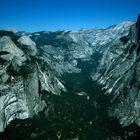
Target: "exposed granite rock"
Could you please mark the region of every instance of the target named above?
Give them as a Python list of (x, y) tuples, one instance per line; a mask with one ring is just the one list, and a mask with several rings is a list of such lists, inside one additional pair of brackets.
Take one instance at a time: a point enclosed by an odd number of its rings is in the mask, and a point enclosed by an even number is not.
[(97, 80), (100, 84), (104, 85), (104, 88), (107, 89), (106, 94), (108, 94), (108, 93), (112, 95), (112, 102), (109, 113), (111, 116), (116, 117), (121, 121), (119, 122), (125, 126), (127, 126), (133, 123), (140, 125), (140, 114), (139, 112), (140, 106), (139, 107), (140, 97), (139, 95), (140, 93), (139, 72), (140, 74), (139, 68), (140, 64), (139, 63), (139, 56), (137, 56), (137, 36), (136, 32), (137, 32), (136, 28), (136, 24), (135, 24), (131, 26), (131, 27), (128, 35), (122, 38), (118, 39), (118, 41), (112, 43), (103, 55), (103, 56), (97, 69), (97, 72), (93, 74), (92, 75), (93, 80)]
[(21, 45), (21, 49), (25, 51), (25, 53), (26, 53), (32, 56), (35, 56), (37, 53), (36, 43), (30, 39), (31, 38), (27, 36), (23, 36), (21, 37), (17, 40)]
[[(16, 59), (18, 64), (21, 65), (23, 64), (19, 64), (26, 61), (26, 58), (22, 50), (19, 49), (10, 38), (10, 37), (5, 36), (1, 38), (0, 41), (0, 46), (1, 58), (2, 58), (8, 61), (13, 61), (11, 60)], [(5, 52), (5, 54), (2, 54), (2, 52)]]
[[(32, 117), (36, 114), (41, 111), (46, 107), (46, 103), (41, 99), (41, 94), (39, 93), (43, 90), (46, 90), (55, 94), (60, 94), (60, 89), (65, 90), (64, 86), (62, 84), (59, 80), (58, 78), (54, 77), (53, 72), (49, 72), (49, 68), (46, 62), (42, 60), (36, 55), (37, 53), (37, 49), (35, 44), (32, 40), (25, 36), (18, 39), (18, 42), (13, 42), (10, 37), (6, 36), (4, 36), (0, 38), (0, 56), (1, 60), (0, 67), (0, 123), (0, 131), (3, 131), (6, 126), (14, 119), (16, 118), (21, 119)], [(23, 44), (26, 48), (26, 51), (23, 47)], [(18, 43), (19, 41), (21, 44), (20, 46)], [(44, 71), (43, 68), (48, 70)], [(40, 64), (38, 62), (42, 61)], [(46, 74), (51, 73), (48, 75)]]

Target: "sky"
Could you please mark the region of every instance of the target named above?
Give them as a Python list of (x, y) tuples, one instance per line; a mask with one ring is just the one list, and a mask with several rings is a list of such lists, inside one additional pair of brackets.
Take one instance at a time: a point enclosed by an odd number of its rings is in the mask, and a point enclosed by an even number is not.
[(136, 21), (137, 17), (137, 16), (140, 12), (140, 0), (0, 0), (0, 28), (15, 28), (19, 30), (24, 30), (29, 32), (33, 32), (37, 31), (46, 30), (53, 31), (66, 29), (64, 30), (75, 30), (83, 28), (96, 28), (94, 27), (104, 28), (121, 22), (125, 20), (129, 20)]

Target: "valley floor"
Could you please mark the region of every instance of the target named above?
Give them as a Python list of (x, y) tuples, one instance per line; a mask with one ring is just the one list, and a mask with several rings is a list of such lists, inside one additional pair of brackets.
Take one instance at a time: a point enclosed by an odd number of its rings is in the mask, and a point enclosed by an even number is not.
[[(84, 95), (82, 96), (75, 94), (63, 94), (59, 96), (48, 94), (45, 100), (52, 104), (52, 108), (50, 108), (49, 112), (46, 111), (42, 112), (37, 116), (31, 119), (21, 120), (15, 120), (6, 128), (5, 132), (0, 135), (0, 140), (60, 140), (115, 140), (128, 140), (128, 137), (135, 128), (137, 134), (140, 129), (135, 126), (128, 128), (122, 128), (118, 121), (112, 118), (109, 118), (107, 114), (108, 105), (109, 101), (109, 97), (104, 96), (100, 91), (101, 87), (97, 84), (96, 87), (94, 82), (94, 88), (97, 90), (94, 90), (94, 94), (89, 93), (88, 98)], [(48, 118), (45, 117), (46, 113), (49, 114)]]

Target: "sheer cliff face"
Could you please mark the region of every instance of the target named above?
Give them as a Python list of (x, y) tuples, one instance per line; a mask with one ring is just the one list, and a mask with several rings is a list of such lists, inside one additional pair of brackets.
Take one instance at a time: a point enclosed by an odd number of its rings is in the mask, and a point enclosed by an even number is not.
[(54, 94), (59, 94), (61, 89), (64, 90), (64, 88), (61, 83), (53, 74), (49, 69), (49, 67), (43, 58), (39, 58), (35, 42), (32, 41), (28, 36), (24, 36), (20, 37), (13, 34), (9, 32), (5, 32), (1, 31), (0, 34), (1, 35), (0, 42), (0, 131), (3, 131), (5, 127), (9, 124), (9, 122), (16, 118), (23, 119), (27, 118), (32, 117), (39, 112), (43, 110), (46, 105), (45, 103), (42, 99), (41, 101), (40, 90), (45, 90)]
[[(33, 116), (45, 108), (49, 108), (41, 97), (43, 92), (47, 94), (48, 93), (59, 95), (63, 92), (71, 92), (63, 85), (67, 85), (68, 80), (64, 80), (64, 76), (73, 73), (81, 74), (86, 69), (88, 71), (86, 76), (101, 84), (106, 91), (105, 94), (110, 94), (112, 98), (110, 105), (109, 114), (118, 118), (123, 125), (128, 125), (134, 122), (140, 125), (139, 114), (140, 103), (139, 92), (139, 58), (136, 52), (137, 37), (136, 32), (136, 26), (134, 22), (127, 21), (120, 24), (112, 26), (106, 29), (97, 29), (73, 31), (41, 32), (31, 33), (33, 34), (19, 32), (15, 33), (3, 31), (0, 32), (0, 123), (0, 131), (2, 131), (10, 121), (16, 118), (23, 119)], [(82, 90), (77, 94), (80, 95), (84, 94), (89, 95)], [(88, 66), (88, 69), (84, 68)]]
[(137, 57), (136, 48), (136, 30), (135, 25), (136, 24), (132, 25), (129, 31), (129, 35), (121, 37), (119, 40), (113, 42), (109, 47), (104, 53), (102, 57), (96, 72), (92, 74), (92, 79), (97, 81), (105, 87), (102, 88), (106, 89), (106, 94), (111, 94), (112, 96), (110, 112), (109, 113), (113, 116), (117, 117), (123, 125), (129, 125), (135, 122), (135, 123), (139, 124), (139, 86), (138, 73), (139, 58)]
[(139, 68), (140, 64), (139, 60), (138, 47), (139, 47), (138, 40), (138, 36), (137, 29), (135, 24), (133, 24), (130, 28), (129, 33), (127, 36), (123, 36), (118, 40), (113, 42), (109, 47), (104, 53), (102, 57), (96, 72), (92, 74), (92, 79), (97, 81), (105, 87), (102, 88), (106, 89), (106, 94), (111, 94), (112, 98), (109, 113), (112, 117), (113, 116), (117, 117), (124, 126), (127, 126), (133, 123), (140, 125), (140, 115), (139, 111), (140, 107), (140, 95), (139, 97), (140, 92), (139, 87), (140, 89)]

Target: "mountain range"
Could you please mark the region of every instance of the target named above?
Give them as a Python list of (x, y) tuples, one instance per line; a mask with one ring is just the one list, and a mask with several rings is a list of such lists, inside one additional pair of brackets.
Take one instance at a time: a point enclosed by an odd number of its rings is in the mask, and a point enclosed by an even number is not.
[[(48, 31), (43, 31), (31, 33), (19, 31), (3, 30), (0, 31), (0, 131), (7, 134), (10, 134), (7, 128), (11, 125), (13, 121), (18, 120), (23, 121), (27, 119), (38, 118), (43, 117), (53, 122), (54, 118), (60, 119), (62, 124), (66, 118), (68, 123), (77, 112), (77, 118), (72, 119), (74, 120), (81, 121), (87, 118), (90, 125), (101, 115), (103, 121), (103, 116), (117, 120), (122, 129), (134, 125), (138, 127), (140, 126), (140, 63), (139, 55), (140, 41), (140, 16), (139, 14), (137, 22), (125, 21), (119, 24), (111, 26), (105, 29), (96, 28), (94, 29), (68, 30), (62, 30), (54, 32)], [(70, 137), (80, 137), (86, 140), (93, 140), (93, 138), (81, 136), (79, 131)], [(115, 140), (124, 139), (133, 136), (136, 129), (135, 127), (133, 131), (122, 138), (118, 136)], [(51, 139), (71, 139), (68, 137), (63, 138), (60, 130), (57, 130), (56, 137)], [(30, 131), (29, 137), (32, 139), (38, 135)], [(12, 128), (18, 128), (18, 123), (16, 122)], [(29, 122), (28, 125), (32, 125)], [(100, 140), (103, 138), (97, 138)], [(23, 125), (20, 124), (19, 127)]]

